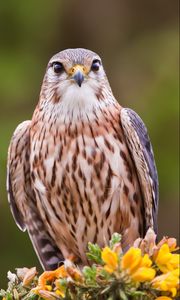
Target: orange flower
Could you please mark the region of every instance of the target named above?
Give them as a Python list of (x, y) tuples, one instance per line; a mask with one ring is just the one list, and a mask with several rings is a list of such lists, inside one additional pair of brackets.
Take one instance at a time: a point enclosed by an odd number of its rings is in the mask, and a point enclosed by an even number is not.
[[(64, 265), (53, 271), (46, 271), (39, 277), (38, 284), (36, 288), (32, 289), (32, 292), (40, 296), (44, 299), (49, 300), (53, 300), (57, 298), (57, 295), (58, 291), (56, 294), (52, 292), (52, 286), (49, 284), (46, 283), (56, 281), (56, 279), (65, 278), (67, 277), (67, 273), (65, 269)], [(59, 292), (63, 295), (61, 295), (62, 297), (64, 294), (64, 290), (59, 288)]]
[(39, 278), (38, 282), (38, 286), (43, 288), (44, 290), (44, 286), (45, 288), (47, 282), (50, 281), (54, 280), (58, 278), (63, 278), (67, 277), (67, 273), (65, 269), (64, 265), (63, 265), (57, 269), (53, 271), (46, 271), (43, 273), (42, 274)]

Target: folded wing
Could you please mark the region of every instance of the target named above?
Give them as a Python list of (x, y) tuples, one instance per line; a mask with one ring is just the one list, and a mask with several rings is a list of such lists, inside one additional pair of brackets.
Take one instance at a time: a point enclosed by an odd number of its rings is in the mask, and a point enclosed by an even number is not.
[(154, 156), (150, 140), (148, 135), (147, 130), (143, 122), (139, 116), (132, 110), (124, 107), (121, 111), (121, 121), (125, 137), (132, 159), (134, 162), (139, 180), (142, 194), (144, 201), (145, 218), (146, 222), (145, 230), (152, 226), (157, 233), (157, 222), (158, 200), (158, 178), (157, 171), (155, 163)]
[(59, 250), (56, 246), (55, 243), (49, 235), (43, 222), (38, 211), (36, 203), (36, 197), (34, 192), (31, 186), (29, 157), (30, 157), (30, 139), (29, 134), (31, 121), (25, 121), (18, 126), (15, 131), (11, 140), (8, 152), (7, 175), (7, 184), (8, 200), (10, 204), (11, 211), (16, 223), (20, 229), (24, 231), (27, 229), (28, 232), (36, 252), (42, 264), (45, 269), (53, 269), (57, 267), (59, 263), (63, 258)]

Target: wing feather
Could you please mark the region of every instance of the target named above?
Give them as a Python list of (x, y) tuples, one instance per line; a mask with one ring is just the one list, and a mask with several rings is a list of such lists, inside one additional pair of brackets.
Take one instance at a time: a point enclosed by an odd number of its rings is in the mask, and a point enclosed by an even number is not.
[(29, 182), (28, 178), (25, 178), (26, 169), (28, 168), (28, 162), (24, 165), (25, 159), (26, 154), (27, 156), (27, 152), (24, 147), (28, 144), (28, 128), (31, 121), (25, 121), (18, 126), (15, 131), (12, 137), (8, 151), (7, 175), (7, 185), (8, 199), (12, 213), (16, 223), (20, 229), (24, 231), (26, 230), (25, 217), (26, 212), (24, 207), (26, 197), (26, 193), (25, 189), (29, 189)]
[(42, 265), (46, 270), (55, 268), (58, 266), (59, 262), (63, 260), (62, 254), (56, 246), (55, 243), (48, 233), (38, 211), (36, 203), (36, 197), (34, 192), (31, 187), (29, 158), (30, 154), (30, 148), (29, 133), (31, 121), (25, 121), (18, 126), (15, 131), (11, 140), (8, 152), (7, 175), (7, 184), (8, 200), (10, 204), (11, 211), (16, 223), (20, 229), (24, 231), (27, 229), (37, 255), (41, 261)]
[(121, 111), (121, 121), (123, 129), (127, 144), (136, 168), (140, 184), (141, 190), (144, 200), (145, 215), (146, 225), (146, 231), (149, 227), (153, 227), (157, 233), (157, 222), (158, 200), (158, 177), (151, 143), (148, 134), (147, 130), (143, 122), (139, 116), (132, 110), (124, 107)]

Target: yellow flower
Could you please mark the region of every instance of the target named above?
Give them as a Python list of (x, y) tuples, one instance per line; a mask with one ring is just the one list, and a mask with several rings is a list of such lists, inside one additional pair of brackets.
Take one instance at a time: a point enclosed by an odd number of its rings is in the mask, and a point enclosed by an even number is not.
[(101, 255), (102, 259), (105, 263), (104, 269), (110, 273), (111, 273), (117, 269), (118, 265), (118, 257), (117, 253), (113, 252), (109, 247), (105, 247), (102, 251)]
[(173, 270), (178, 268), (179, 263), (179, 259), (180, 259), (178, 254), (172, 254), (170, 251), (168, 244), (163, 244), (158, 252), (158, 253), (155, 259), (155, 262), (159, 268), (163, 273), (166, 273)]
[(156, 273), (154, 269), (146, 267), (140, 267), (137, 271), (132, 274), (131, 276), (135, 282), (136, 281), (141, 282), (150, 281), (154, 278)]
[(172, 298), (165, 296), (161, 296), (159, 297), (158, 297), (154, 300), (172, 300)]
[(163, 238), (157, 245), (158, 249), (159, 248), (164, 244), (167, 244), (169, 246), (170, 252), (171, 252), (175, 251), (179, 249), (179, 247), (177, 247), (177, 240), (174, 238), (163, 237)]
[(56, 292), (55, 290), (56, 295), (63, 297), (65, 297), (66, 287), (66, 285), (62, 284), (61, 280), (59, 279), (58, 278), (55, 282)]
[(154, 278), (156, 273), (154, 269), (152, 267), (151, 269), (152, 262), (147, 254), (144, 255), (144, 257), (142, 257), (141, 252), (141, 250), (137, 248), (131, 247), (124, 255), (122, 259), (121, 264), (122, 269), (127, 270), (131, 277), (134, 281), (142, 282), (146, 281), (150, 281)]
[(178, 269), (171, 271), (165, 274), (158, 276), (157, 277), (153, 279), (152, 284), (153, 288), (163, 291), (171, 292), (173, 297), (176, 295), (179, 282), (179, 269)]
[(50, 285), (45, 285), (45, 289), (49, 291), (52, 291), (52, 286)]
[(165, 296), (161, 296), (159, 297), (158, 297), (154, 300), (172, 300), (172, 298)]
[(128, 269), (129, 271), (129, 273), (131, 273), (139, 267), (142, 258), (141, 255), (141, 250), (137, 248), (131, 247), (124, 255), (122, 258), (121, 265), (123, 269)]
[(60, 296), (64, 298), (65, 296), (65, 291), (58, 289), (55, 291), (56, 295)]

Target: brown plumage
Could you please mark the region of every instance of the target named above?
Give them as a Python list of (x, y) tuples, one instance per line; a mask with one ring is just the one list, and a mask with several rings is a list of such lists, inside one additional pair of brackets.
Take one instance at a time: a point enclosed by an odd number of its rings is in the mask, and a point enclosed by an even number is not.
[(148, 227), (156, 227), (158, 188), (157, 174), (151, 146), (145, 126), (136, 113), (129, 109), (122, 108), (113, 95), (103, 68), (100, 57), (92, 51), (81, 49), (68, 49), (53, 56), (48, 65), (41, 90), (39, 102), (35, 110), (31, 121), (24, 122), (17, 127), (10, 144), (8, 159), (8, 189), (10, 205), (16, 222), (22, 230), (27, 229), (37, 253), (45, 269), (54, 269), (60, 261), (71, 256), (81, 263), (87, 264), (85, 254), (89, 240), (102, 246), (106, 244), (114, 232), (122, 233), (122, 246), (126, 250), (138, 236), (143, 236)]

